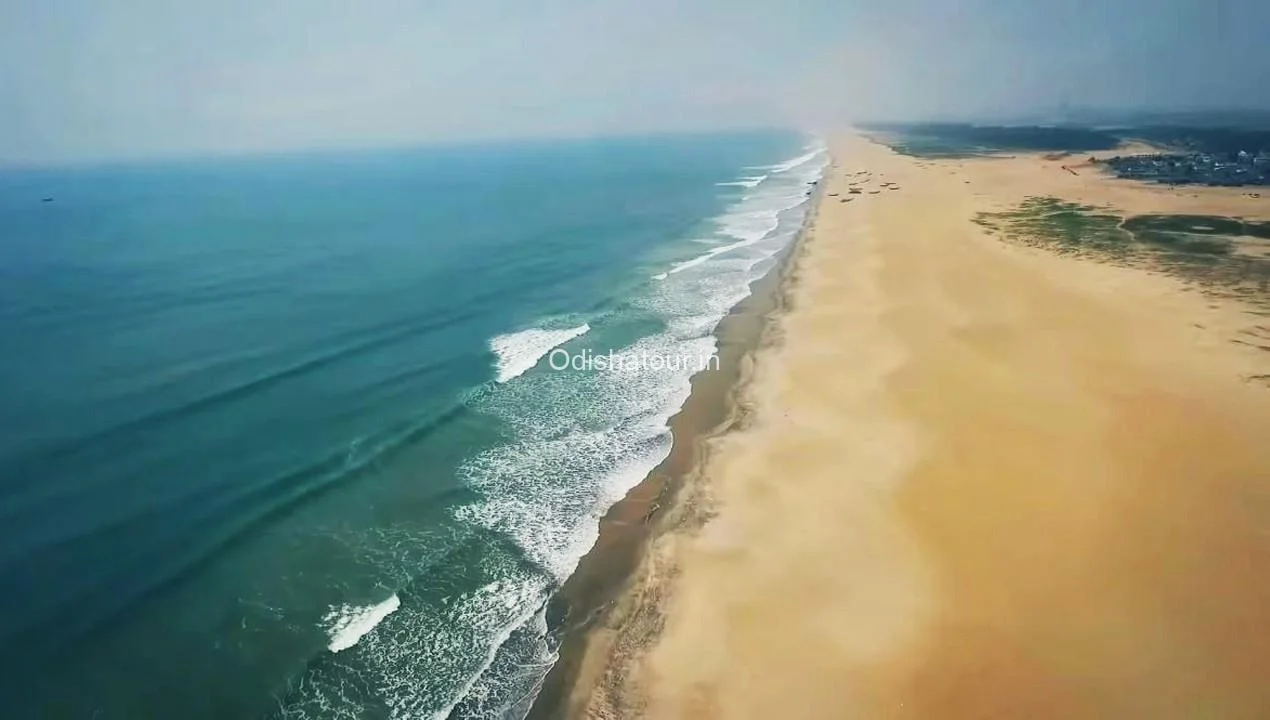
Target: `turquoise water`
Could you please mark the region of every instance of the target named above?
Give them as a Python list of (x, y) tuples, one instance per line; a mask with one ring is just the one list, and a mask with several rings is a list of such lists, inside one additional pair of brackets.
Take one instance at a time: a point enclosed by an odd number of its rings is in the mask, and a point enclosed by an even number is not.
[(792, 238), (826, 158), (819, 144), (787, 133), (460, 146), (324, 155), (261, 157), (0, 173), (0, 646), (4, 718), (301, 718), (520, 717), (555, 655), (544, 603), (594, 542), (598, 518), (670, 450), (666, 421), (686, 399), (692, 364), (554, 370), (551, 352), (704, 358), (714, 349), (711, 329)]

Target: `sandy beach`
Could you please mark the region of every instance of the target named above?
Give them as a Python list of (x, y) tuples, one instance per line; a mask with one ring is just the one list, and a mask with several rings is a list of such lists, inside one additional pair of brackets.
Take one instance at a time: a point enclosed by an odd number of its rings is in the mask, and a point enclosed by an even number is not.
[(1009, 242), (974, 222), (981, 213), (1005, 210), (1034, 195), (1108, 206), (1125, 213), (1197, 213), (1266, 218), (1270, 203), (1233, 189), (1178, 190), (1110, 179), (1075, 158), (921, 159), (903, 156), (857, 135), (835, 137), (822, 201), (794, 258), (783, 312), (743, 367), (738, 403), (746, 422), (709, 440), (676, 505), (659, 523), (626, 589), (585, 651), (565, 714), (590, 717), (720, 718), (1266, 717), (1270, 710), (1270, 445), (1270, 320), (1248, 294), (1215, 293), (1160, 269), (1099, 262)]

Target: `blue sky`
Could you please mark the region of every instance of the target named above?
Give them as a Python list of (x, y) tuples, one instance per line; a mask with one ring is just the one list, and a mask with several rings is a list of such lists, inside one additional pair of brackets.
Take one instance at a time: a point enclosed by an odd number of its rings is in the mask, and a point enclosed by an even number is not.
[(1108, 107), (1270, 106), (1270, 2), (1263, 0), (702, 0), (383, 1), (379, 0), (0, 0), (0, 162), (39, 163), (105, 158), (391, 144), (443, 140), (705, 129), (778, 124), (826, 126), (858, 118), (904, 119), (1005, 115), (1056, 108), (1060, 102)]

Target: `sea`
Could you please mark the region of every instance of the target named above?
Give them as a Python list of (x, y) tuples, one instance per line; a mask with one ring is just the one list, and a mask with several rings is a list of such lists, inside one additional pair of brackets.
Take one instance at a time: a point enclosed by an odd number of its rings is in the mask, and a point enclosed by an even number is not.
[[(114, 719), (522, 718), (557, 655), (546, 604), (594, 543), (600, 517), (670, 452), (669, 422), (715, 349), (714, 328), (794, 239), (828, 158), (822, 141), (794, 132), (769, 132), (528, 141), (0, 170), (0, 717)], [(577, 362), (616, 354), (628, 363)]]

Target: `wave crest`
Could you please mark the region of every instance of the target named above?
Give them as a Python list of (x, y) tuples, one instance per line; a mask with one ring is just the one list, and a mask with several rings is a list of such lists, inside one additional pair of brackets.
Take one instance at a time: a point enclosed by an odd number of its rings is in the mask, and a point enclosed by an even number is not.
[(496, 355), (497, 383), (504, 383), (521, 375), (536, 366), (539, 361), (552, 350), (570, 340), (586, 333), (592, 328), (586, 323), (576, 327), (553, 330), (537, 328), (497, 336), (490, 341), (490, 348)]
[(401, 603), (398, 595), (394, 594), (387, 599), (377, 604), (365, 606), (357, 606), (343, 605), (330, 611), (322, 620), (328, 625), (329, 644), (328, 649), (333, 653), (337, 653), (356, 645), (360, 639), (373, 630), (386, 617), (399, 609)]
[(767, 174), (761, 175), (743, 177), (735, 181), (724, 182), (716, 183), (716, 186), (726, 186), (741, 187), (751, 189), (755, 188), (769, 177)]

